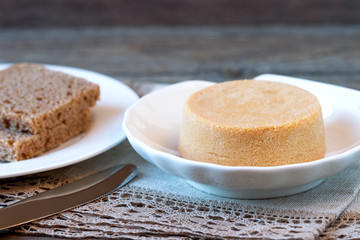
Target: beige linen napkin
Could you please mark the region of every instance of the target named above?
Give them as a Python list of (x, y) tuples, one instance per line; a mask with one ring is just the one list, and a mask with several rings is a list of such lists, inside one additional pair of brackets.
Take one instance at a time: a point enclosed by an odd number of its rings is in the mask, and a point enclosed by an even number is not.
[[(34, 194), (66, 183), (113, 165), (121, 163), (135, 163), (139, 169), (138, 176), (127, 186), (99, 200), (57, 215), (12, 229), (10, 231), (27, 234), (42, 234), (69, 238), (73, 237), (126, 238), (142, 238), (146, 237), (179, 239), (188, 238), (225, 238), (234, 239), (238, 238), (275, 239), (309, 239), (338, 237), (349, 232), (358, 232), (360, 228), (341, 226), (359, 221), (360, 198), (351, 203), (357, 195), (360, 185), (360, 164), (357, 164), (326, 180), (319, 186), (306, 192), (291, 196), (273, 199), (257, 200), (244, 200), (223, 198), (202, 192), (190, 186), (183, 180), (166, 173), (144, 160), (134, 152), (127, 140), (107, 152), (83, 162), (57, 170), (17, 178), (0, 180), (0, 204), (4, 206)], [(146, 88), (152, 90), (154, 86), (146, 86), (137, 89), (141, 92)]]

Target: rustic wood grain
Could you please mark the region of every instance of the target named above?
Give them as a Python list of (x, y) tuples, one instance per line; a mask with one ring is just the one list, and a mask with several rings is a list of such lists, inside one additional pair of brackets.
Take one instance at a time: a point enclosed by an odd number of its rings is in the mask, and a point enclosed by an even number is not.
[(360, 26), (336, 27), (296, 27), (278, 26), (262, 27), (178, 27), (84, 28), (34, 29), (17, 30), (12, 29), (0, 31), (0, 62), (32, 62), (65, 65), (89, 69), (131, 82), (142, 82), (147, 81), (172, 83), (192, 79), (219, 81), (234, 79), (251, 78), (262, 73), (274, 73), (307, 78), (336, 84), (353, 88), (360, 89)]
[(316, 1), (304, 0), (227, 0), (109, 0), (0, 0), (0, 27), (28, 27), (81, 26), (119, 26), (170, 25), (247, 24), (353, 24), (360, 23), (360, 16), (359, 12), (360, 2), (355, 0), (320, 0)]

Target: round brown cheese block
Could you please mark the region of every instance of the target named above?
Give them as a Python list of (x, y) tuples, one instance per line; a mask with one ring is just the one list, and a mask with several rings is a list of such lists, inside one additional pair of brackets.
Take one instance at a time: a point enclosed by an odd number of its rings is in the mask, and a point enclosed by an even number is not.
[(324, 128), (321, 107), (315, 96), (300, 88), (283, 83), (254, 80), (239, 80), (220, 83), (201, 90), (191, 95), (185, 104), (181, 131), (178, 146), (178, 150), (183, 158), (222, 165), (231, 166), (275, 166), (307, 162), (323, 158), (326, 150), (325, 143)]

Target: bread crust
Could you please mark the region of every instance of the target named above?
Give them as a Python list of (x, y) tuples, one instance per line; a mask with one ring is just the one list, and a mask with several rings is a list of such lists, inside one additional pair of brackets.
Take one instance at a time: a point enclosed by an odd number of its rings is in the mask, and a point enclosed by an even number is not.
[(64, 73), (52, 71), (41, 65), (23, 63), (21, 64), (15, 64), (8, 68), (0, 72), (0, 129), (22, 132), (26, 132), (34, 134), (40, 134), (54, 128), (71, 115), (78, 115), (94, 105), (99, 98), (100, 90), (99, 86), (83, 79), (68, 75)]
[(89, 130), (92, 120), (92, 114), (89, 108), (82, 113), (75, 115), (70, 115), (60, 124), (54, 128), (44, 131), (39, 134), (22, 133), (6, 130), (0, 130), (0, 160), (6, 162), (11, 162), (23, 160), (35, 157), (59, 145), (74, 136)]

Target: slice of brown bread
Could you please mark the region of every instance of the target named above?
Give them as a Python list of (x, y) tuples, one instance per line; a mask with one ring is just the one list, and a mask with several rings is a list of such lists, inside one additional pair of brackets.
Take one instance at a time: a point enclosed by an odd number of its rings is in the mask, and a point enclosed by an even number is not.
[(52, 71), (41, 65), (23, 63), (21, 64), (15, 64), (8, 68), (0, 72), (0, 129), (8, 129), (12, 131), (27, 132), (35, 134), (39, 134), (55, 128), (63, 122), (70, 115), (77, 115), (95, 104), (99, 97), (100, 91), (99, 86), (83, 79), (68, 75), (64, 73)]
[(72, 137), (88, 130), (91, 125), (92, 115), (90, 109), (88, 109), (81, 113), (76, 115), (71, 115), (60, 124), (54, 128), (43, 132), (40, 134), (23, 133), (6, 130), (0, 130), (0, 161), (7, 162), (12, 162), (32, 158), (43, 153), (44, 152), (57, 146)]

